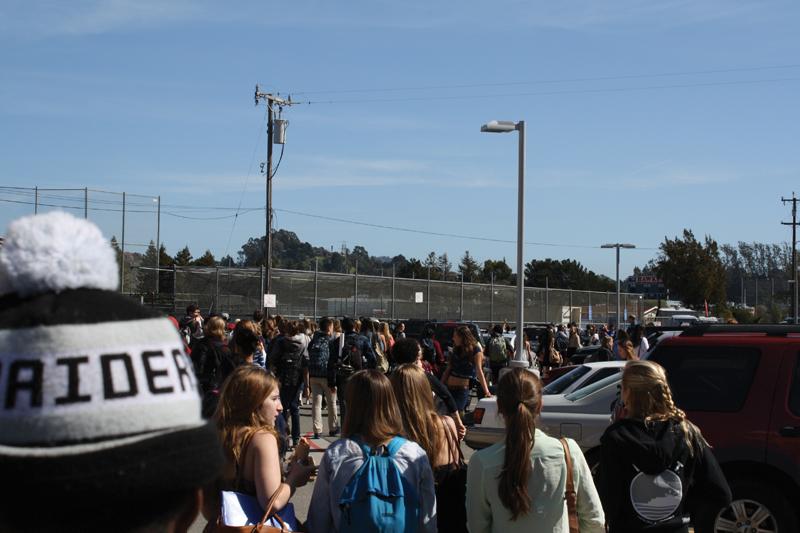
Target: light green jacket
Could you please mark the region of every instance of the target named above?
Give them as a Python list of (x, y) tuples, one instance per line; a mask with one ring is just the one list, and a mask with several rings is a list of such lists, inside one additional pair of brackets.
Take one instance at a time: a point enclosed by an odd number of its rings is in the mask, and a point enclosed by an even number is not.
[[(569, 533), (568, 514), (565, 501), (566, 466), (563, 448), (560, 442), (537, 429), (534, 438), (534, 445), (530, 456), (532, 469), (528, 482), (528, 495), (532, 499), (529, 513), (512, 522), (510, 512), (501, 502), (498, 491), (499, 476), (504, 462), (505, 440), (473, 454), (468, 464), (466, 505), (468, 528), (471, 533), (495, 532), (510, 533), (518, 532), (533, 533)], [(581, 450), (573, 440), (567, 439), (573, 462), (573, 474), (577, 499), (577, 511), (581, 533), (603, 533), (605, 520), (601, 504), (588, 466)]]

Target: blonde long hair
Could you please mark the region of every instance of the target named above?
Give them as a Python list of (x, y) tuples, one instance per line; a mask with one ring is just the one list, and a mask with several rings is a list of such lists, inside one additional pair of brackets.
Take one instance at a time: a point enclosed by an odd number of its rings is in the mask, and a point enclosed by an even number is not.
[(425, 451), (432, 466), (442, 448), (439, 436), (441, 435), (440, 429), (443, 423), (435, 411), (430, 384), (423, 370), (413, 363), (407, 363), (400, 366), (393, 371), (389, 378), (400, 409), (404, 430), (409, 439), (419, 444)]
[(622, 387), (627, 393), (626, 409), (629, 417), (642, 420), (646, 425), (658, 421), (672, 420), (678, 423), (683, 431), (685, 441), (692, 457), (702, 452), (702, 447), (708, 445), (699, 429), (688, 420), (684, 412), (675, 405), (664, 368), (656, 363), (648, 360), (632, 360), (627, 362), (624, 368), (622, 379)]
[(234, 464), (238, 464), (242, 457), (242, 452), (254, 434), (260, 431), (271, 432), (278, 440), (278, 435), (274, 427), (274, 420), (268, 420), (261, 414), (260, 407), (264, 400), (280, 386), (277, 379), (261, 367), (254, 365), (243, 365), (236, 368), (225, 381), (222, 387), (215, 416), (218, 430), (225, 454)]

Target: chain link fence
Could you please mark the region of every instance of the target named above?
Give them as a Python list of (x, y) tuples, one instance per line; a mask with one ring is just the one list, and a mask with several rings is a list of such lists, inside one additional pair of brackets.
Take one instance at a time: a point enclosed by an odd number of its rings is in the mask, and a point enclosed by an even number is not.
[[(370, 316), (386, 320), (426, 319), (431, 320), (461, 320), (485, 324), (516, 321), (516, 286), (485, 284), (278, 269), (272, 269), (272, 292), (276, 295), (277, 307), (269, 312), (293, 318), (305, 317), (317, 319), (322, 316)], [(147, 304), (179, 315), (189, 304), (196, 303), (206, 312), (227, 312), (233, 317), (246, 317), (262, 307), (266, 284), (264, 268), (186, 267), (175, 267), (159, 271), (159, 295), (149, 290), (131, 294)], [(582, 324), (616, 322), (616, 293), (525, 287), (525, 322), (578, 322)], [(630, 315), (642, 316), (643, 312), (657, 305), (657, 301), (644, 299), (637, 294), (622, 293), (621, 298), (621, 312), (623, 322)], [(155, 268), (137, 267), (141, 287), (153, 287)]]

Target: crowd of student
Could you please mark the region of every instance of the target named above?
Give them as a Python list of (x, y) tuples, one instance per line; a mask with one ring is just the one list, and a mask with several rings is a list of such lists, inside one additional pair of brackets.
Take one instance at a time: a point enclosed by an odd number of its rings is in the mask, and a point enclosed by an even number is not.
[[(320, 324), (260, 316), (236, 322), (230, 331), (224, 316), (203, 318), (193, 305), (176, 327), (185, 337), (186, 347), (166, 320), (118, 293), (113, 250), (91, 223), (66, 215), (41, 215), (12, 226), (0, 255), (0, 422), (0, 474), (8, 490), (0, 501), (0, 531), (187, 531), (201, 509), (209, 531), (222, 531), (236, 506), (252, 500), (261, 519), (288, 529), (315, 532), (346, 531), (597, 532), (657, 531), (686, 532), (691, 517), (699, 529), (703, 511), (726, 505), (732, 497), (709, 446), (673, 400), (663, 368), (649, 361), (628, 361), (621, 380), (622, 409), (603, 437), (601, 469), (595, 480), (576, 442), (547, 435), (535, 425), (543, 403), (540, 377), (527, 369), (511, 368), (500, 377), (483, 373), (484, 348), (465, 326), (455, 330), (452, 350), (427, 352), (426, 334), (421, 343), (371, 321), (321, 319)], [(465, 431), (460, 414), (469, 403), (469, 388), (476, 382), (482, 395), (494, 392), (505, 423), (505, 439), (464, 460), (459, 443)], [(299, 437), (299, 401), (303, 394), (312, 396), (315, 435), (321, 433), (321, 401), (327, 401), (330, 434), (342, 436), (327, 448), (318, 467), (308, 455), (308, 443)], [(291, 499), (297, 488), (314, 481), (306, 524), (298, 523)], [(536, 360), (543, 366), (554, 363), (555, 340), (545, 337)], [(485, 348), (491, 358), (501, 334), (496, 330)]]

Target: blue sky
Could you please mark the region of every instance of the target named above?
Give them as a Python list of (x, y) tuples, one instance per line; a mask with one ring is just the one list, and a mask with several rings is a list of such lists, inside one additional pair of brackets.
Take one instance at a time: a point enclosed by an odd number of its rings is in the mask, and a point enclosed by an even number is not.
[[(128, 197), (126, 236), (132, 250), (156, 237), (152, 196), (162, 196), (161, 238), (171, 254), (187, 244), (197, 257), (208, 247), (217, 257), (235, 253), (249, 236), (263, 235), (264, 181), (257, 168), (265, 160), (264, 107), (252, 105), (254, 84), (302, 102), (282, 112), (290, 122), (284, 156), (275, 178), (276, 226), (294, 231), (303, 239), (319, 246), (363, 245), (374, 255), (425, 256), (431, 249), (457, 259), (467, 250), (479, 260), (503, 257), (515, 262), (517, 136), (480, 134), (480, 125), (492, 119), (527, 120), (526, 241), (559, 245), (527, 245), (525, 259), (572, 258), (599, 272), (614, 276), (614, 251), (595, 248), (604, 242), (633, 242), (642, 249), (623, 252), (623, 274), (654, 256), (659, 242), (688, 228), (723, 242), (789, 240), (791, 232), (779, 222), (791, 216), (779, 198), (791, 194), (800, 172), (800, 36), (800, 4), (791, 1), (673, 0), (458, 2), (234, 2), (125, 0), (60, 2), (4, 0), (0, 5), (0, 187), (89, 188), (140, 195)], [(122, 233), (118, 195), (91, 193), (90, 215), (109, 236)], [(0, 189), (0, 227), (32, 210), (30, 193)], [(299, 213), (502, 241), (438, 236), (381, 229), (304, 216)], [(82, 206), (83, 192), (42, 192), (42, 204)]]

